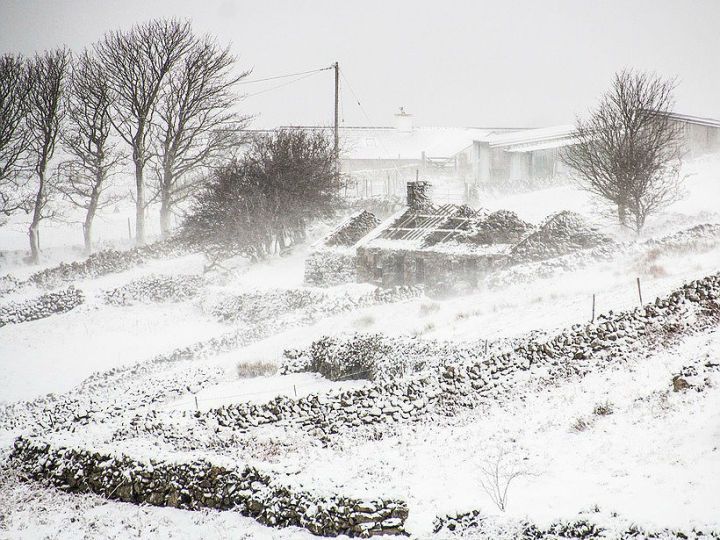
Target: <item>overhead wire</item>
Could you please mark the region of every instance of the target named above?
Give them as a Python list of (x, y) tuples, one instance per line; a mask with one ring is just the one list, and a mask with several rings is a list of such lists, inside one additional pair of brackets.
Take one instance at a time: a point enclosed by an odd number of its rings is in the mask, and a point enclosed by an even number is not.
[(292, 80), (269, 88), (256, 92), (244, 95), (244, 99), (245, 98), (256, 96), (287, 86), (299, 81), (307, 78), (319, 72), (317, 70), (308, 73), (302, 76)]
[(328, 70), (333, 69), (333, 66), (327, 66), (329, 67), (320, 68), (312, 70), (281, 75), (267, 77), (258, 79), (244, 80), (239, 81), (238, 84), (251, 84), (273, 80), (315, 73)]

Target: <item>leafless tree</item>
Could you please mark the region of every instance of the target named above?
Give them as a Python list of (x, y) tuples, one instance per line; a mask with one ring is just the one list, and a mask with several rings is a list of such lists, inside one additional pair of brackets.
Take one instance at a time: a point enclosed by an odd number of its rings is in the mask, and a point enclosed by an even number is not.
[(235, 65), (235, 59), (228, 48), (220, 48), (209, 36), (195, 41), (171, 72), (167, 83), (164, 87), (161, 102), (158, 108), (159, 139), (157, 143), (156, 192), (161, 202), (160, 223), (163, 236), (168, 234), (170, 226), (170, 216), (177, 204), (189, 197), (194, 184), (192, 176), (223, 159), (227, 160), (242, 140), (241, 130), (247, 125), (248, 117), (239, 115), (233, 108), (237, 105), (238, 97), (233, 90), (236, 83), (248, 75), (248, 71), (233, 76), (232, 69)]
[(137, 242), (141, 244), (145, 242), (145, 208), (146, 204), (144, 170), (151, 157), (151, 140), (153, 128), (153, 119), (163, 87), (172, 69), (188, 50), (192, 43), (192, 32), (189, 22), (162, 19), (135, 26), (128, 31), (117, 31), (106, 34), (100, 42), (95, 45), (96, 54), (104, 66), (112, 93), (112, 111), (110, 117), (114, 127), (122, 138), (131, 148), (135, 173), (136, 233)]
[(508, 492), (511, 484), (515, 479), (525, 476), (531, 476), (534, 474), (523, 466), (519, 460), (505, 447), (500, 447), (495, 455), (489, 457), (482, 462), (479, 468), (480, 473), (479, 482), (481, 486), (486, 493), (501, 511), (505, 512), (508, 502)]
[(70, 52), (65, 48), (49, 51), (35, 56), (29, 67), (29, 103), (26, 119), (29, 135), (29, 149), (36, 180), (32, 206), (32, 218), (29, 231), (32, 261), (37, 263), (39, 259), (38, 231), (41, 220), (51, 215), (48, 210), (48, 205), (52, 191), (49, 181), (48, 168), (54, 155), (61, 125), (65, 112), (63, 98), (70, 59)]
[(16, 211), (27, 207), (28, 199), (24, 190), (27, 178), (23, 173), (27, 165), (29, 134), (27, 127), (26, 118), (29, 103), (28, 98), (29, 89), (27, 63), (21, 56), (7, 54), (0, 56), (0, 213), (7, 216)]
[(107, 190), (112, 172), (122, 162), (122, 157), (111, 140), (110, 104), (111, 98), (107, 74), (104, 67), (86, 50), (77, 59), (71, 71), (66, 96), (66, 112), (67, 124), (62, 137), (64, 148), (70, 158), (62, 164), (60, 171), (61, 179), (57, 187), (68, 201), (85, 211), (83, 230), (85, 248), (89, 252), (92, 247), (92, 224), (98, 209), (117, 202), (119, 196), (107, 196)]
[(615, 207), (621, 225), (633, 228), (637, 233), (642, 229), (648, 216), (676, 200), (680, 193), (680, 168), (682, 156), (682, 128), (671, 116), (674, 101), (673, 94), (676, 84), (674, 80), (665, 80), (657, 75), (629, 70), (625, 70), (615, 75), (611, 89), (603, 95), (597, 107), (586, 120), (578, 119), (576, 127), (576, 144), (567, 147), (562, 154), (563, 161), (573, 169), (584, 189), (605, 199)]

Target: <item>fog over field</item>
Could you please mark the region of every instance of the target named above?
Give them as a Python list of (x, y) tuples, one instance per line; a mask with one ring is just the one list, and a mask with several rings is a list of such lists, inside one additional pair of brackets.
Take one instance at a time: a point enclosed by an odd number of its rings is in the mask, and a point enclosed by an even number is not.
[(639, 539), (720, 538), (720, 110), (715, 52), (720, 50), (716, 2), (455, 2), (109, 2), (0, 0), (0, 538), (220, 538)]

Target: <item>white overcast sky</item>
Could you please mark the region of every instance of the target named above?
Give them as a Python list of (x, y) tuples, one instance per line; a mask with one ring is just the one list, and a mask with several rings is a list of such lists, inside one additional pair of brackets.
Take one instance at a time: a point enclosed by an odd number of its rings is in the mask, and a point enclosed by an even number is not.
[[(137, 0), (0, 0), (0, 52), (19, 52), (27, 54), (64, 44), (76, 51), (93, 42), (109, 29), (121, 28), (152, 18), (173, 16), (191, 19), (197, 32), (211, 32), (222, 42), (230, 42), (242, 66), (254, 69), (253, 77), (265, 77), (326, 66), (337, 60), (366, 112), (360, 110), (346, 83), (342, 81), (342, 115), (345, 125), (389, 125), (399, 105), (415, 115), (418, 125), (459, 126), (541, 126), (572, 122), (575, 114), (588, 109), (607, 85), (613, 72), (627, 66), (678, 77), (677, 112), (720, 118), (720, 0), (692, 1), (636, 0), (411, 1)], [(269, 127), (286, 124), (326, 124), (332, 120), (332, 76), (330, 71), (245, 99), (244, 110), (256, 116), (255, 127)], [(283, 80), (242, 87), (248, 93), (271, 89)]]

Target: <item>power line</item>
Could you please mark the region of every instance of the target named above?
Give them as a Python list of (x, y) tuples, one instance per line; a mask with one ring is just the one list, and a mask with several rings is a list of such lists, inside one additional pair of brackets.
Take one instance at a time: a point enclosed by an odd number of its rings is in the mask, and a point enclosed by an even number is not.
[(300, 72), (288, 74), (274, 76), (258, 79), (246, 80), (242, 80), (237, 83), (239, 84), (252, 84), (272, 80), (309, 74), (329, 70), (334, 68), (332, 66), (322, 68)]
[(297, 78), (292, 80), (260, 91), (249, 94), (242, 96), (245, 98), (256, 96), (287, 86), (304, 79), (310, 77), (316, 73), (320, 71), (325, 71), (326, 69), (316, 70), (308, 73), (303, 76)]

